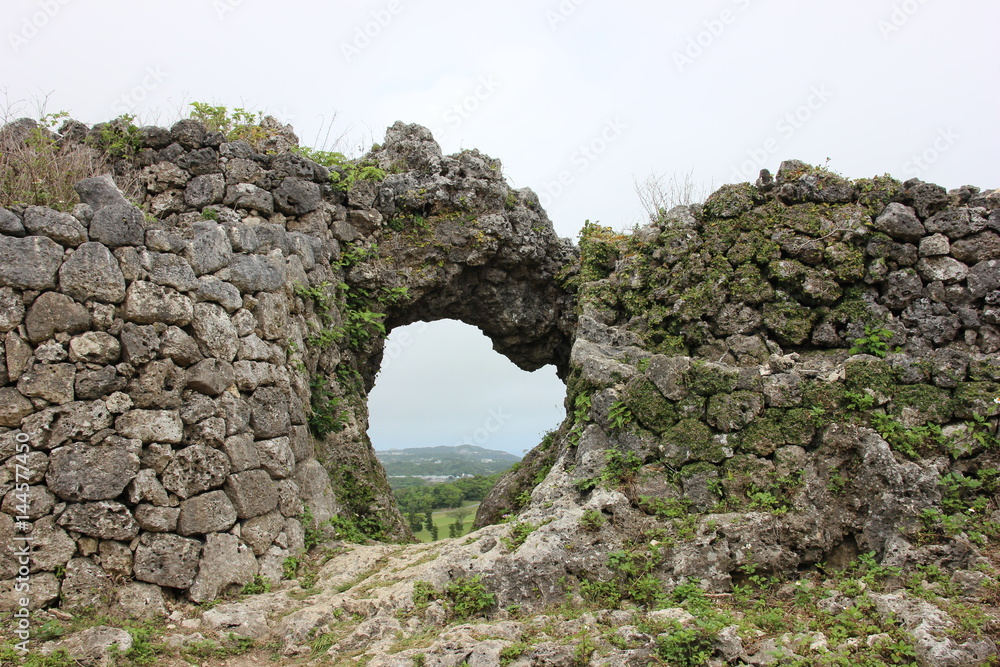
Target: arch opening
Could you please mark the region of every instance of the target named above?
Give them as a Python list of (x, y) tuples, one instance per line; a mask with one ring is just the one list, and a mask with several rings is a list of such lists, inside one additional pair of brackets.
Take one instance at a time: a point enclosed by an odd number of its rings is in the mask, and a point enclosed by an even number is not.
[(494, 483), (485, 477), (507, 469), (563, 422), (565, 387), (552, 364), (533, 371), (524, 371), (494, 349), (490, 340), (477, 328), (453, 319), (398, 326), (387, 337), (380, 371), (368, 396), (368, 437), (383, 464), (400, 511), (418, 540), (427, 541), (447, 536), (459, 536), (471, 529), (479, 505)]

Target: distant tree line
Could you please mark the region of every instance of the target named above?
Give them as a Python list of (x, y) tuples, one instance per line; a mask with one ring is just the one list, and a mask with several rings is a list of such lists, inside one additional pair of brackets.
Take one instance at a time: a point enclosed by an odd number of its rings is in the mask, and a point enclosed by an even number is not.
[(452, 482), (429, 485), (409, 486), (393, 489), (399, 508), (405, 514), (423, 514), (432, 510), (447, 508), (457, 508), (467, 501), (482, 501), (501, 475), (495, 474), (487, 476), (479, 475), (471, 477), (460, 478)]

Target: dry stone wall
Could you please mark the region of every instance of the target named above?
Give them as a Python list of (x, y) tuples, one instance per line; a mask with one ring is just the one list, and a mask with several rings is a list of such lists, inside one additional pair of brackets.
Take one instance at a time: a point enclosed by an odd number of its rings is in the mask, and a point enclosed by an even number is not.
[[(556, 238), (534, 199), (506, 187), (497, 162), (473, 152), (445, 158), (425, 129), (397, 124), (366, 161), (375, 176), (353, 182), (349, 165), (327, 168), (288, 149), (297, 143), (289, 128), (278, 128), (256, 149), (187, 120), (168, 128), (141, 127), (135, 159), (117, 166), (140, 177), (140, 199), (130, 202), (107, 175), (76, 184), (81, 202), (69, 211), (24, 205), (0, 210), (0, 582), (6, 607), (18, 575), (30, 574), (33, 608), (60, 603), (73, 609), (119, 603), (138, 614), (162, 612), (165, 593), (205, 602), (258, 576), (281, 580), (284, 560), (302, 554), (305, 530), (321, 526), (330, 540), (354, 531), (382, 539), (410, 540), (366, 435), (366, 397), (380, 362), (385, 328), (420, 319), (455, 317), (481, 325), (514, 360), (528, 368), (550, 362), (566, 345), (568, 325), (553, 306), (563, 294), (550, 278), (571, 246)], [(21, 569), (15, 545), (27, 534), (33, 549), (29, 573)], [(64, 140), (101, 134), (72, 121), (63, 127)]]

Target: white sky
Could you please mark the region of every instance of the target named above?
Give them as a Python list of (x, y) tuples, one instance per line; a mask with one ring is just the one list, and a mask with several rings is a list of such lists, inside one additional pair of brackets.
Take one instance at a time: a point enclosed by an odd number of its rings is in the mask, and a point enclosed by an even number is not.
[[(502, 160), (510, 183), (539, 192), (559, 235), (574, 237), (586, 218), (625, 229), (644, 219), (633, 181), (652, 173), (690, 177), (704, 189), (736, 180), (753, 180), (761, 165), (775, 171), (783, 158), (823, 163), (851, 178), (888, 172), (902, 179), (918, 176), (950, 188), (969, 183), (986, 188), (1000, 186), (1000, 133), (996, 130), (1000, 98), (1000, 4), (993, 0), (783, 0), (717, 0), (701, 2), (618, 0), (511, 0), (488, 3), (465, 0), (288, 1), (242, 0), (6, 0), (0, 24), (0, 90), (6, 92), (8, 111), (33, 111), (37, 100), (48, 97), (47, 111), (68, 110), (78, 119), (91, 124), (131, 111), (142, 121), (170, 125), (194, 100), (264, 111), (293, 124), (304, 144), (328, 148), (343, 134), (340, 150), (356, 153), (383, 137), (385, 127), (398, 119), (432, 127), (446, 152), (473, 147)], [(484, 414), (494, 406), (442, 381), (432, 386), (446, 414)], [(422, 410), (392, 437), (407, 438), (451, 418)], [(446, 351), (474, 354), (474, 335), (437, 330)], [(555, 425), (548, 408), (525, 412), (523, 433), (537, 433)], [(377, 447), (452, 443), (450, 432), (431, 441), (388, 441), (373, 427)], [(517, 436), (494, 443), (517, 454), (530, 445)], [(416, 392), (427, 392), (432, 381), (425, 376), (400, 380)], [(372, 422), (379, 425), (390, 413), (372, 397)], [(467, 367), (487, 368), (491, 352), (471, 357)], [(406, 355), (431, 353), (414, 343)]]

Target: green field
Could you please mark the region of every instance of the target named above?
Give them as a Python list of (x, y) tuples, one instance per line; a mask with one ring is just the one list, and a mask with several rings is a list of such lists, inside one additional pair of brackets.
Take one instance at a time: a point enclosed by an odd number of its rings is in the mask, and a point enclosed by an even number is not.
[[(448, 538), (450, 534), (448, 526), (456, 521), (453, 515), (455, 508), (449, 508), (447, 509), (442, 509), (432, 512), (432, 519), (435, 525), (438, 529), (438, 538), (443, 539)], [(472, 526), (479, 503), (477, 502), (467, 502), (462, 507), (467, 510), (468, 514), (463, 520), (463, 528), (459, 536), (463, 536), (471, 531)], [(432, 541), (430, 532), (425, 528), (415, 533), (415, 538), (421, 542), (428, 542)]]

